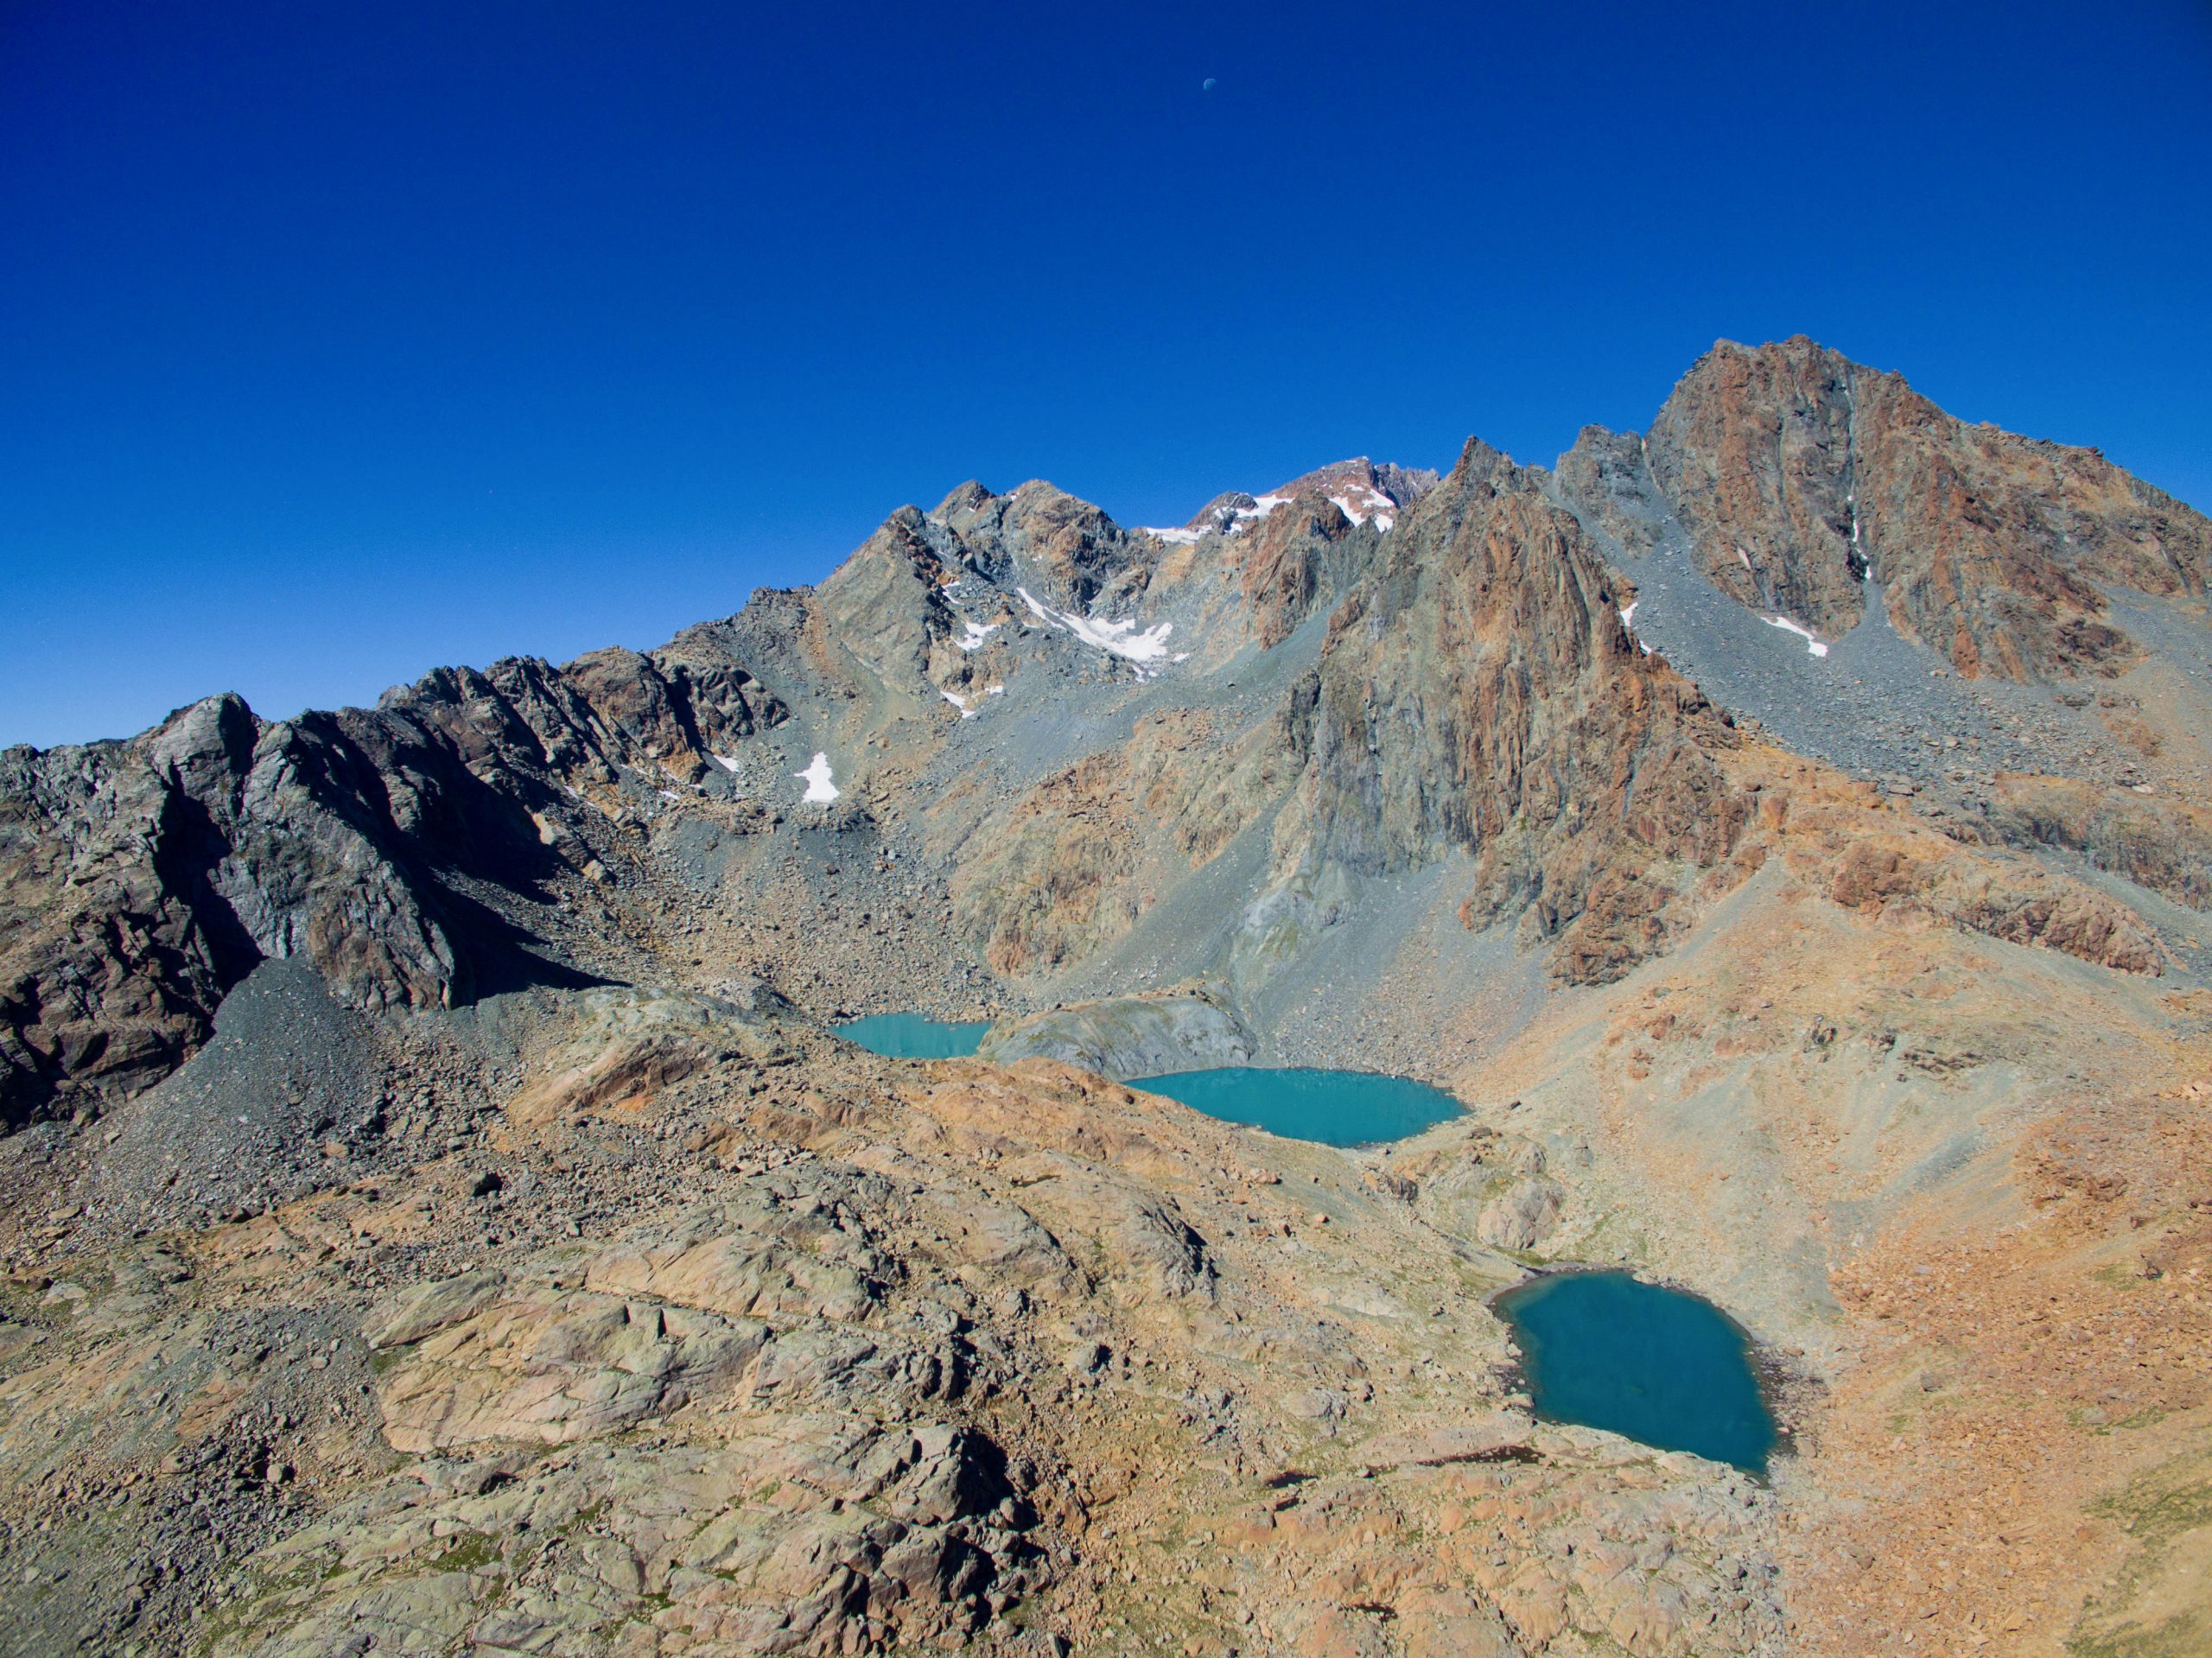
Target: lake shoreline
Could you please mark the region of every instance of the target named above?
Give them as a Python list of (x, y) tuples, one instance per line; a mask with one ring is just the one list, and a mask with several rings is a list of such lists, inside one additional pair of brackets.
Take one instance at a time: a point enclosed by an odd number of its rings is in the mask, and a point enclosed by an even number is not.
[[(1619, 1264), (1568, 1261), (1529, 1267), (1520, 1279), (1488, 1293), (1482, 1303), (1506, 1330), (1510, 1357), (1503, 1375), (1513, 1394), (1527, 1399), (1536, 1420), (1592, 1428), (1656, 1449), (1691, 1455), (1732, 1467), (1766, 1487), (1774, 1484), (1777, 1459), (1796, 1460), (1800, 1453), (1792, 1423), (1808, 1384), (1769, 1344), (1764, 1343), (1724, 1307), (1694, 1289)], [(1507, 1303), (1515, 1296), (1527, 1297), (1547, 1280), (1612, 1279), (1697, 1309), (1697, 1317), (1716, 1318), (1740, 1347), (1739, 1357), (1766, 1429), (1766, 1439), (1755, 1464), (1690, 1445), (1669, 1445), (1605, 1421), (1592, 1421), (1541, 1405), (1529, 1343), (1536, 1338)]]

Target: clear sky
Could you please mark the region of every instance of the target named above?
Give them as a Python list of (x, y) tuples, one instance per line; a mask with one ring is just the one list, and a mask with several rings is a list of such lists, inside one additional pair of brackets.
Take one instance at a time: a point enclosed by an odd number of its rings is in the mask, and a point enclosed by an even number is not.
[(374, 696), (439, 664), (656, 642), (768, 585), (814, 581), (899, 504), (1042, 474), (1133, 523), (1179, 522), (1224, 487), (1261, 488), (1351, 453), (1444, 467), (1473, 431), (1525, 460), (1549, 461), (1586, 421), (1638, 429), (1710, 342), (1808, 334), (1910, 379), (1957, 415), (2088, 443), (2201, 506), (2212, 502), (2212, 15), (2203, 0), (2060, 4), (1230, 6), (655, 3), (0, 0), (0, 744), (126, 734), (201, 694), (232, 687), (271, 717)]

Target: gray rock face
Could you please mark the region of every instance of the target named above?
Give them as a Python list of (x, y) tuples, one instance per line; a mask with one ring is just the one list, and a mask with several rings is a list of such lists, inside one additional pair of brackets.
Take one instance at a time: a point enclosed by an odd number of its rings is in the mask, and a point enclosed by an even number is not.
[(587, 842), (562, 829), (585, 785), (644, 786), (722, 777), (710, 754), (781, 719), (780, 707), (734, 664), (682, 641), (664, 653), (597, 652), (562, 670), (537, 660), (510, 659), (486, 672), (442, 670), (365, 709), (264, 722), (233, 695), (205, 699), (134, 740), (51, 750), (9, 749), (0, 763), (0, 1121), (23, 1121), (73, 1088), (133, 1092), (162, 1077), (206, 1039), (222, 997), (263, 959), (304, 961), (344, 1004), (367, 1012), (448, 1007), (503, 983), (577, 977), (529, 954), (516, 918), (538, 905), (544, 886), (588, 860)]
[(205, 1037), (220, 997), (260, 959), (303, 957), (341, 999), (365, 1008), (451, 1005), (460, 975), (452, 906), (439, 902), (422, 866), (431, 837), (494, 830), (511, 806), (467, 776), (438, 778), (393, 731), (377, 754), (338, 716), (315, 715), (265, 727), (234, 696), (199, 702), (134, 742), (9, 756), (0, 896), (11, 921), (0, 979), (0, 1115), (22, 1118), (69, 1078), (135, 1089), (160, 1077)]
[(1207, 994), (1198, 994), (1104, 999), (1001, 1023), (986, 1035), (977, 1057), (1001, 1064), (1025, 1058), (1046, 1058), (1075, 1064), (1120, 1082), (1185, 1070), (1250, 1064), (1258, 1042), (1233, 1011)]
[(1470, 921), (1530, 916), (1539, 936), (1561, 937), (1563, 976), (1583, 981), (1615, 976), (1662, 937), (1667, 893), (1638, 876), (1656, 858), (1709, 868), (1726, 856), (1745, 822), (1747, 805), (1727, 785), (1717, 758), (1738, 743), (1724, 716), (1662, 660), (1639, 652), (1619, 621), (1617, 581), (1576, 519), (1546, 498), (1547, 477), (1471, 440), (1457, 467), (1393, 533), (1382, 567), (1336, 610), (1315, 677), (1294, 696), (1294, 747), (1308, 758), (1298, 798), (1313, 838), (1306, 857), (1362, 872), (1413, 868), (1459, 848), (1478, 854), (1478, 889), (1467, 900)]
[[(1471, 441), (1449, 477), (1344, 461), (1260, 497), (1225, 495), (1179, 530), (1132, 530), (1050, 484), (960, 487), (929, 512), (904, 507), (816, 590), (758, 593), (740, 615), (691, 628), (661, 649), (438, 671), (365, 708), (265, 723), (233, 696), (210, 698), (131, 740), (0, 754), (0, 1122), (17, 1123), (153, 1084), (205, 1043), (221, 999), (264, 959), (303, 962), (345, 1007), (374, 1014), (453, 1008), (511, 986), (624, 977), (652, 956), (654, 923), (609, 901), (669, 878), (698, 898), (791, 890), (836, 862), (810, 836), (851, 836), (842, 864), (899, 864), (904, 921), (921, 886), (948, 912), (954, 950), (1039, 998), (1232, 970), (1225, 933), (1195, 917), (1144, 978), (1079, 981), (1224, 854), (1251, 873), (1205, 894), (1209, 914), (1471, 858), (1463, 922), (1511, 924), (1569, 982), (1612, 980), (1679, 935), (1690, 888), (1721, 880), (1752, 804), (1726, 781), (1742, 681), (1693, 684), (1637, 633), (1670, 601), (1656, 590), (1632, 626), (1633, 585), (1669, 560), (1691, 560), (1703, 592), (1758, 642), (1805, 655), (1763, 612), (1827, 632), (1866, 621), (1824, 666), (1842, 669), (1883, 621), (1880, 696), (1837, 701), (1858, 729), (1916, 651), (2004, 681), (2122, 670), (2139, 654), (2112, 591), (2172, 610), (2203, 594), (2212, 525), (2098, 457), (1954, 422), (1897, 381), (1798, 340), (1753, 352), (1719, 346), (1683, 378), (1645, 440), (1590, 430), (1553, 475)], [(2039, 805), (2005, 834), (2070, 848), (2185, 893), (2193, 825), (2055, 819)], [(1205, 1029), (1071, 1030), (1021, 1039), (1120, 1075), (1236, 1058), (1239, 1032), (1221, 1012)], [(805, 803), (793, 773), (822, 753), (837, 798)], [(798, 981), (848, 988), (851, 975), (810, 950)], [(858, 893), (840, 943), (861, 943), (881, 912)]]

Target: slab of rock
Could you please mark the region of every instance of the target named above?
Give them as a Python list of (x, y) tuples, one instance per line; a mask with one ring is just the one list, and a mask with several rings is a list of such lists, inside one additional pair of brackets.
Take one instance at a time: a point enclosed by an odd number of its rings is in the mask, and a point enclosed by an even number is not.
[(1357, 1454), (1362, 1465), (1376, 1470), (1408, 1467), (1444, 1467), (1453, 1464), (1509, 1460), (1529, 1452), (1534, 1425), (1529, 1417), (1509, 1410), (1469, 1412), (1460, 1420), (1416, 1422), (1377, 1436), (1359, 1448)]
[(1039, 1057), (1063, 1060), (1119, 1081), (1193, 1070), (1249, 1064), (1255, 1056), (1257, 1040), (1235, 1012), (1209, 991), (1197, 991), (1103, 999), (1001, 1022), (986, 1034), (976, 1057), (998, 1064)]

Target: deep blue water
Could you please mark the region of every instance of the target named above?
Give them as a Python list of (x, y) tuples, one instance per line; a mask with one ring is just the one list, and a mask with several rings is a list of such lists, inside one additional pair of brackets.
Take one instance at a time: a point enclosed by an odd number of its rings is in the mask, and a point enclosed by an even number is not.
[(1279, 1135), (1346, 1147), (1402, 1139), (1460, 1113), (1462, 1106), (1447, 1093), (1409, 1079), (1363, 1071), (1235, 1067), (1183, 1072), (1135, 1080), (1129, 1086), (1171, 1097), (1217, 1119), (1265, 1128)]
[(836, 1034), (871, 1051), (893, 1058), (939, 1058), (973, 1055), (992, 1021), (951, 1022), (933, 1020), (914, 1013), (897, 1013), (867, 1016), (833, 1027)]
[(1685, 1451), (1763, 1474), (1777, 1432), (1760, 1393), (1745, 1333), (1716, 1307), (1694, 1295), (1643, 1283), (1620, 1272), (1569, 1272), (1541, 1276), (1498, 1297), (1494, 1306), (1514, 1329), (1536, 1413), (1546, 1420), (1600, 1427), (1663, 1449)]

